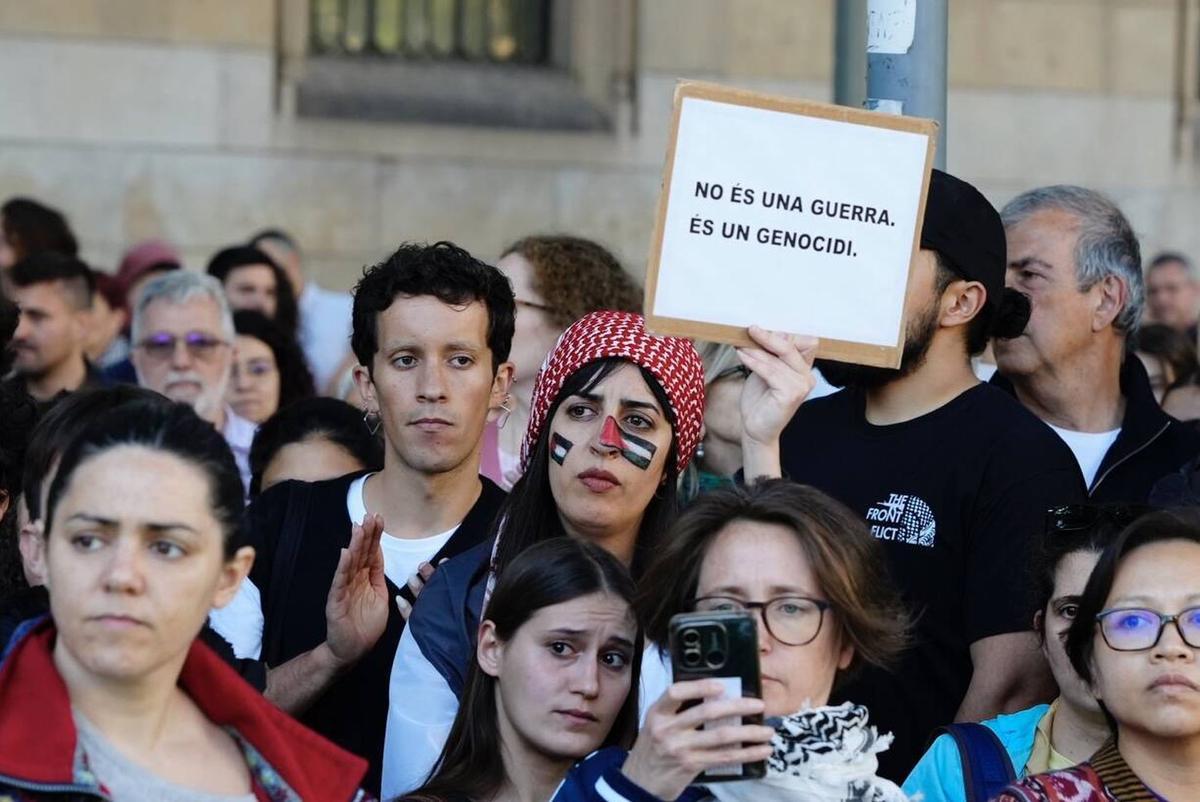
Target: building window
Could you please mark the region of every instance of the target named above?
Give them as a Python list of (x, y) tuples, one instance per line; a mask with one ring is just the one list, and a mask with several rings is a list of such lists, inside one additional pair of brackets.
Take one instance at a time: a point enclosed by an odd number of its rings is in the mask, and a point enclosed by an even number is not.
[(364, 55), (413, 60), (429, 59), (459, 62), (545, 65), (550, 59), (550, 0), (311, 0), (310, 11), (311, 51), (319, 55)]

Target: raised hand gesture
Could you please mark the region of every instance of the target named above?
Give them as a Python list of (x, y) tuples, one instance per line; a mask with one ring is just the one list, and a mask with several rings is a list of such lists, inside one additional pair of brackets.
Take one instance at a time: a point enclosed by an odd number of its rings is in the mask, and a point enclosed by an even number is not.
[(389, 601), (384, 570), (384, 561), (381, 543), (384, 526), (382, 516), (366, 515), (362, 525), (353, 525), (350, 546), (342, 550), (326, 603), (327, 645), (331, 653), (343, 667), (353, 664), (372, 648), (386, 629)]

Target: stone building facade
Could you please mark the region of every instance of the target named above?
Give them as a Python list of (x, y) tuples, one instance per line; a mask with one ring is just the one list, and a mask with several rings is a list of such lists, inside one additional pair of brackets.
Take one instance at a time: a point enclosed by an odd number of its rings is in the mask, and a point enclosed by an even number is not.
[[(268, 224), (290, 230), (300, 238), (312, 269), (327, 285), (349, 287), (362, 265), (378, 260), (403, 239), (453, 239), (488, 259), (520, 234), (565, 231), (598, 239), (619, 253), (633, 274), (643, 273), (660, 179), (672, 87), (677, 78), (698, 78), (821, 100), (830, 99), (836, 0), (550, 0), (552, 64), (544, 69), (371, 59), (330, 59), (314, 54), (310, 0), (0, 0), (0, 197), (30, 194), (68, 212), (90, 261), (111, 268), (129, 242), (160, 235), (181, 246), (191, 267), (201, 267), (216, 248)], [(951, 0), (948, 169), (980, 185), (997, 204), (1032, 185), (1067, 181), (1104, 189), (1124, 205), (1149, 250), (1170, 246), (1200, 255), (1200, 175), (1192, 155), (1198, 14), (1197, 0)]]

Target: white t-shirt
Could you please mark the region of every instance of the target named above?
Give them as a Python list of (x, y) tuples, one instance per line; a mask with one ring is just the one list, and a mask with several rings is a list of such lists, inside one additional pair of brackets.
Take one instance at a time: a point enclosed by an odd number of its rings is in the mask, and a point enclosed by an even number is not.
[(224, 607), (211, 610), (209, 616), (209, 625), (230, 644), (236, 657), (240, 659), (260, 659), (265, 620), (261, 606), (260, 591), (247, 576), (243, 581), (232, 601)]
[(1049, 425), (1068, 446), (1076, 458), (1084, 477), (1086, 487), (1091, 488), (1097, 472), (1106, 454), (1120, 434), (1121, 428), (1109, 431), (1096, 433), (1072, 431)]
[[(385, 531), (382, 536), (381, 543), (384, 556), (384, 568), (386, 577), (399, 587), (403, 587), (416, 571), (421, 562), (431, 559), (445, 544), (459, 527), (458, 523), (454, 527), (442, 533), (422, 538), (401, 538), (390, 535)], [(356, 524), (361, 524), (367, 514), (364, 495), (366, 479), (375, 474), (368, 474), (357, 479), (350, 485), (347, 495), (347, 507), (350, 520)]]

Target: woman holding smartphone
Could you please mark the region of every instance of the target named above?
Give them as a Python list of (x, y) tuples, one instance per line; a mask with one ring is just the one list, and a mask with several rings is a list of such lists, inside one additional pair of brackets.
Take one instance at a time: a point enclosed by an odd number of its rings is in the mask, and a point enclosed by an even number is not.
[(512, 802), (549, 799), (577, 761), (605, 746), (629, 747), (637, 724), (637, 678), (641, 652), (640, 638), (633, 611), (634, 586), (626, 569), (602, 548), (571, 538), (554, 538), (535, 545), (517, 557), (496, 586), (479, 633), (478, 643), (455, 721), (435, 772), (425, 785), (404, 798), (409, 802)]
[(1075, 767), (1027, 777), (997, 797), (1002, 802), (1090, 802), (1200, 799), (1200, 514), (1193, 510), (1168, 510), (1148, 514), (1129, 526), (1101, 557), (1087, 583), (1067, 639), (1067, 653), (1075, 669), (1092, 690), (1108, 720), (1113, 737), (1085, 762)]
[[(826, 704), (834, 685), (863, 663), (886, 665), (904, 648), (909, 622), (888, 579), (877, 546), (861, 519), (820, 491), (782, 480), (770, 480), (747, 486), (715, 490), (698, 498), (680, 517), (642, 581), (640, 603), (650, 640), (666, 644), (671, 616), (686, 612), (748, 611), (757, 618), (762, 698), (725, 698), (719, 680), (676, 681), (650, 708), (641, 731), (628, 757), (601, 753), (584, 764), (598, 779), (592, 786), (564, 788), (555, 802), (675, 799), (686, 792), (689, 798), (728, 800), (903, 800), (898, 787), (875, 776), (876, 755), (890, 744), (890, 736), (878, 734), (868, 723), (865, 709), (851, 704), (832, 707)], [(699, 775), (715, 767), (766, 760), (765, 778), (690, 787)], [(724, 718), (763, 716), (768, 726), (723, 723)]]

